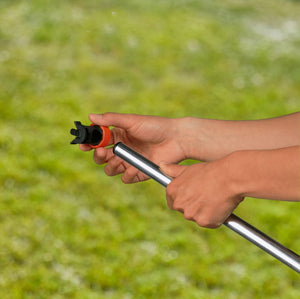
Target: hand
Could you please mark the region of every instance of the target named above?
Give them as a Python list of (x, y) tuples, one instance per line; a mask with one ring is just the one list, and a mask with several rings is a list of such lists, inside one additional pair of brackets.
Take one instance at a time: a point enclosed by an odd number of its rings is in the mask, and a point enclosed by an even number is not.
[[(127, 145), (146, 157), (155, 163), (163, 161), (170, 163), (178, 163), (186, 158), (183, 147), (184, 142), (181, 139), (180, 119), (171, 119), (153, 116), (147, 116), (128, 114), (106, 113), (101, 115), (91, 114), (89, 117), (92, 122), (99, 125), (108, 126), (115, 126), (111, 131), (111, 139), (109, 145), (115, 144), (119, 142), (123, 142)], [(98, 164), (103, 164), (107, 163), (105, 167), (105, 173), (110, 176), (117, 175), (123, 173), (122, 180), (125, 183), (134, 183), (148, 179), (148, 177), (113, 154), (112, 148), (97, 148), (94, 152), (94, 161)], [(87, 145), (80, 145), (81, 150), (87, 151), (92, 149)]]
[(230, 174), (227, 163), (225, 158), (212, 162), (195, 164), (191, 166), (182, 166), (176, 165), (160, 164), (161, 171), (175, 179), (167, 186), (167, 201), (169, 208), (182, 212), (187, 220), (195, 221), (200, 226), (210, 228), (217, 228), (224, 222), (243, 199), (243, 197), (235, 192), (233, 184), (230, 181)]

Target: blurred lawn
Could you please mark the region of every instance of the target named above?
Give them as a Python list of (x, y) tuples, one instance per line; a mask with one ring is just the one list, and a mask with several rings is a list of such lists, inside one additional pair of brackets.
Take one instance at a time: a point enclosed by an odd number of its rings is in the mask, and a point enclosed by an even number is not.
[[(111, 111), (160, 115), (171, 117), (192, 116), (223, 119), (251, 119), (272, 117), (299, 110), (300, 104), (300, 40), (300, 1), (243, 1), (165, 0), (159, 1), (139, 0), (64, 0), (0, 1), (0, 180), (1, 186), (0, 217), (0, 298), (192, 298), (300, 298), (300, 276), (227, 229), (210, 230), (202, 229), (166, 207), (163, 189), (152, 181), (131, 186), (123, 185), (118, 177), (109, 178), (104, 175), (103, 168), (94, 164), (91, 153), (84, 153), (69, 144), (72, 139), (68, 132), (76, 119), (88, 124), (87, 113)], [(300, 251), (299, 226), (299, 204), (247, 199), (238, 209), (236, 213), (295, 251)]]

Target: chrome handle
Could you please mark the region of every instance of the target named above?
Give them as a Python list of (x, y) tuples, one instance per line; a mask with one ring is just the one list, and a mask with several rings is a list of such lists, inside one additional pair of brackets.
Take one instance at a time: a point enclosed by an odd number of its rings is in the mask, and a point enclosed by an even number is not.
[[(300, 256), (271, 238), (251, 225), (232, 213), (224, 223), (224, 225), (240, 235), (260, 248), (280, 261), (288, 266), (296, 272), (300, 273)], [(122, 143), (119, 143), (115, 145), (113, 150), (115, 155), (119, 157), (156, 181), (165, 187), (173, 180), (161, 172), (158, 166), (138, 153)]]

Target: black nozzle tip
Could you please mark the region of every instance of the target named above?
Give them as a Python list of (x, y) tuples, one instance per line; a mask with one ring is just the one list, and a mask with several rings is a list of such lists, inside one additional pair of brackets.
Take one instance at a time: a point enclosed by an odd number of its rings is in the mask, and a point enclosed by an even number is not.
[(80, 134), (79, 130), (73, 129), (71, 129), (70, 133), (73, 135), (78, 137)]
[(86, 138), (87, 133), (85, 128), (86, 127), (82, 125), (80, 121), (75, 121), (74, 123), (77, 129), (72, 128), (70, 131), (71, 134), (75, 136), (75, 139), (71, 141), (71, 144), (80, 144), (84, 142)]
[(101, 142), (102, 138), (102, 129), (98, 126), (97, 125), (93, 126), (88, 126), (82, 125), (80, 121), (74, 121), (74, 123), (76, 127), (76, 129), (72, 128), (69, 132), (75, 137), (71, 142), (71, 144), (89, 144), (94, 146), (99, 144)]

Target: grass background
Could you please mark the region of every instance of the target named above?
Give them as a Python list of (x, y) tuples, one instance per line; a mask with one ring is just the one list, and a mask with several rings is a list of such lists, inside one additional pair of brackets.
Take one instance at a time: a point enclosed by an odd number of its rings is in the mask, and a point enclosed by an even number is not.
[[(69, 143), (72, 139), (68, 132), (76, 119), (88, 124), (88, 113), (110, 111), (159, 115), (171, 117), (192, 116), (222, 119), (252, 119), (273, 117), (299, 110), (300, 62), (300, 5), (299, 1), (245, 1), (163, 0), (155, 2), (148, 0), (64, 0), (56, 1), (44, 0), (26, 1), (0, 0), (0, 234), (0, 298), (206, 298), (300, 298), (299, 275), (227, 229), (209, 230), (199, 228), (193, 223), (185, 221), (181, 214), (170, 211), (166, 207), (164, 190), (152, 181), (129, 186), (123, 185), (118, 177), (109, 178), (104, 175), (103, 168), (94, 164), (91, 153), (83, 153)], [(236, 210), (237, 214), (295, 251), (300, 251), (299, 225), (299, 204), (248, 199)]]

